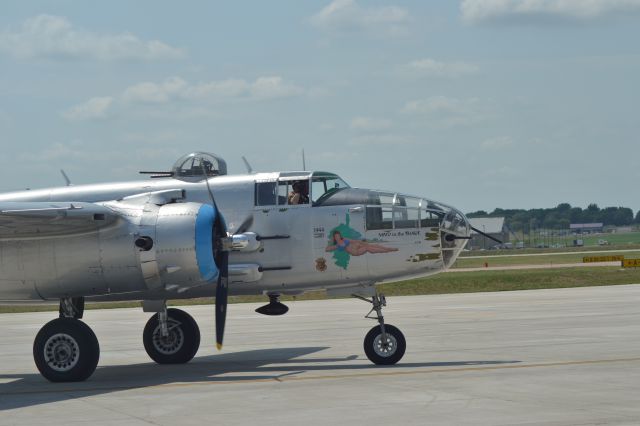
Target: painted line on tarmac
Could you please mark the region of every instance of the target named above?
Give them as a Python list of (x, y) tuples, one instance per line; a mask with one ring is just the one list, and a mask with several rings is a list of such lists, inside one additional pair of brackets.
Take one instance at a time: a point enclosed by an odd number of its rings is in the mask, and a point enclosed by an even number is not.
[[(477, 367), (449, 368), (443, 368), (423, 370), (393, 371), (381, 371), (374, 366), (370, 367), (377, 370), (365, 373), (330, 374), (324, 375), (312, 375), (300, 377), (287, 375), (296, 373), (288, 373), (272, 377), (243, 379), (243, 376), (220, 377), (220, 379), (189, 382), (178, 382), (146, 386), (142, 384), (138, 386), (131, 384), (119, 386), (92, 387), (88, 388), (56, 388), (36, 390), (27, 390), (4, 393), (0, 393), (1, 396), (6, 396), (32, 394), (42, 394), (66, 392), (71, 393), (84, 393), (144, 389), (148, 390), (170, 388), (182, 388), (192, 386), (235, 384), (269, 383), (276, 382), (281, 383), (288, 382), (361, 378), (417, 375), (432, 374), (470, 372), (500, 370), (526, 369), (552, 367), (595, 365), (600, 364), (619, 363), (640, 362), (640, 357), (615, 359), (574, 361), (513, 365), (501, 365)], [(402, 364), (394, 367), (385, 367), (394, 369), (402, 368)], [(304, 370), (304, 366), (298, 365), (296, 370)], [(283, 365), (283, 370), (288, 366)]]

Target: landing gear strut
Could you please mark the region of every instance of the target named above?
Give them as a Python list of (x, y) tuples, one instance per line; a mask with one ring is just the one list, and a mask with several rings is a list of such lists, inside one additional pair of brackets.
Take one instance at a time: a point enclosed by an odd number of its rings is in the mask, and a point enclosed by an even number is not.
[(83, 317), (84, 307), (85, 302), (84, 297), (69, 297), (65, 298), (61, 298), (59, 308), (59, 318), (69, 318), (80, 319)]
[[(389, 324), (385, 324), (382, 309), (386, 304), (386, 300), (383, 294), (377, 293), (370, 299), (354, 294), (351, 296), (372, 304), (372, 308), (365, 317), (366, 318), (377, 320), (379, 325), (372, 328), (365, 337), (364, 342), (364, 350), (369, 360), (378, 365), (392, 365), (397, 363), (404, 355), (406, 348), (406, 341), (404, 336), (399, 329)], [(376, 316), (370, 315), (375, 312)]]

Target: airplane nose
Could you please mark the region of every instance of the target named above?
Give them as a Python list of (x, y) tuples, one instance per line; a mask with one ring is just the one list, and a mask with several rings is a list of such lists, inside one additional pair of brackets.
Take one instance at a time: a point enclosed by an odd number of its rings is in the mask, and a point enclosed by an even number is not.
[(441, 239), (443, 260), (446, 268), (451, 267), (459, 255), (466, 245), (471, 235), (471, 226), (468, 220), (464, 214), (455, 208), (447, 206), (443, 206), (444, 214), (441, 219), (440, 226)]

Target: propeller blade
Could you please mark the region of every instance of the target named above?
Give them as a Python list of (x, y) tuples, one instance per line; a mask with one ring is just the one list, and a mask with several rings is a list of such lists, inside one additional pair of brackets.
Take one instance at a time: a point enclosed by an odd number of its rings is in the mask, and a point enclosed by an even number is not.
[(229, 253), (226, 251), (222, 251), (220, 255), (219, 275), (217, 284), (215, 302), (216, 341), (216, 345), (218, 350), (222, 349), (226, 318), (228, 294), (228, 263)]
[(247, 231), (253, 224), (254, 219), (253, 215), (250, 215), (240, 224), (234, 234), (241, 234)]
[(500, 240), (485, 233), (481, 231), (474, 227), (471, 227), (471, 229), (477, 233), (486, 237), (500, 244), (504, 243)]
[(226, 318), (228, 295), (228, 269), (229, 253), (223, 246), (222, 239), (228, 237), (227, 227), (225, 222), (222, 218), (221, 213), (217, 206), (213, 193), (210, 186), (208, 177), (203, 166), (202, 167), (203, 176), (213, 206), (216, 212), (216, 216), (214, 225), (215, 229), (215, 233), (212, 237), (214, 238), (214, 245), (217, 249), (217, 253), (214, 253), (215, 260), (219, 270), (219, 274), (216, 288), (215, 307), (216, 345), (218, 350), (222, 350)]

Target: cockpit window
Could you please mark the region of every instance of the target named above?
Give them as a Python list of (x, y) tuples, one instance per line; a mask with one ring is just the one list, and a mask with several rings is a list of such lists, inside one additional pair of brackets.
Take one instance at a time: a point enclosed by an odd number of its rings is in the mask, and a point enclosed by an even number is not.
[(277, 195), (277, 182), (273, 181), (271, 182), (257, 182), (255, 188), (255, 206), (263, 206), (276, 205)]
[(420, 212), (419, 208), (420, 204), (420, 199), (412, 197), (397, 195), (394, 201), (393, 213), (394, 223), (394, 228), (419, 228)]
[(325, 199), (331, 196), (335, 192), (345, 188), (349, 188), (349, 185), (336, 175), (326, 174), (314, 175), (312, 181), (311, 194), (313, 203), (316, 204), (321, 203)]
[(278, 187), (278, 205), (302, 205), (309, 204), (309, 183), (308, 179), (289, 180), (280, 179)]

